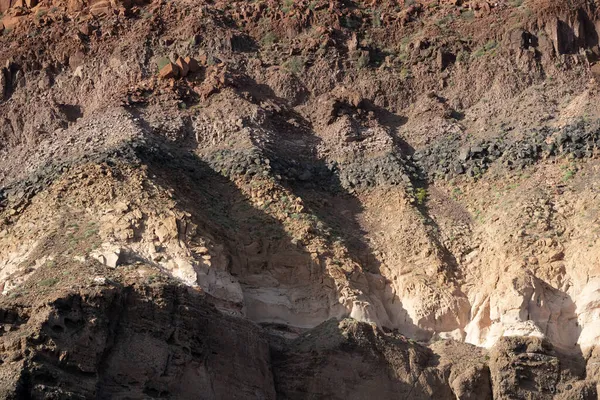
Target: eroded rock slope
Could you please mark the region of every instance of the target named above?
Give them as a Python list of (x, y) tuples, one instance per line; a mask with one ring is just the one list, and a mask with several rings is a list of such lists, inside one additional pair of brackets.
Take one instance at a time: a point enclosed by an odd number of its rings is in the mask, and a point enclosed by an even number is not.
[(600, 295), (598, 119), (598, 11), (596, 1), (420, 1), (403, 3), (388, 1), (0, 1), (0, 323), (0, 390), (5, 398), (229, 398), (286, 399), (325, 398), (594, 399), (598, 397)]

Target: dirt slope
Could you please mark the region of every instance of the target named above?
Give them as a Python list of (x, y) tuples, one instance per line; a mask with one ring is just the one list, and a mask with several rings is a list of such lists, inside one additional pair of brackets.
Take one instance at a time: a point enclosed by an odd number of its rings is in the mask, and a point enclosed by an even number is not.
[(0, 337), (0, 390), (5, 398), (230, 398), (285, 399), (324, 398), (595, 399), (598, 395), (600, 268), (599, 216), (600, 162), (598, 7), (595, 1), (265, 1), (0, 1), (0, 321), (4, 329)]

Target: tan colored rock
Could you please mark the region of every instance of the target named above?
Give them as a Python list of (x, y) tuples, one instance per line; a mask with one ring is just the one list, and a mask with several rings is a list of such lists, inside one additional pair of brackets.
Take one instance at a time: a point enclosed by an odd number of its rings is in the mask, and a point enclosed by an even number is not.
[(4, 26), (5, 29), (9, 29), (9, 30), (13, 29), (19, 24), (23, 17), (24, 16), (5, 16), (2, 20), (1, 22)]
[(110, 2), (106, 0), (104, 0), (93, 4), (91, 8), (90, 9), (90, 13), (94, 16), (109, 15), (112, 11), (112, 7)]
[(74, 71), (78, 68), (84, 64), (84, 60), (85, 56), (81, 51), (78, 51), (70, 56), (69, 59), (69, 64), (70, 68)]
[(67, 10), (71, 13), (73, 13), (78, 12), (83, 10), (85, 6), (83, 0), (70, 0), (68, 1)]
[(120, 247), (108, 244), (104, 244), (101, 249), (96, 250), (91, 253), (90, 252), (90, 256), (106, 266), (110, 268), (116, 268), (122, 260), (122, 251)]

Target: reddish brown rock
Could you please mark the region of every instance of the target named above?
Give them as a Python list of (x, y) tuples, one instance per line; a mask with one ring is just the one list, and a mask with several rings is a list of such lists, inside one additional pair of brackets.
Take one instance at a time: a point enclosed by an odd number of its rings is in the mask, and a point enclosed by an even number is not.
[(182, 77), (186, 77), (188, 74), (190, 70), (188, 63), (183, 59), (184, 58), (179, 57), (176, 62), (176, 64), (179, 68), (180, 76)]
[(6, 11), (10, 8), (10, 0), (0, 0), (0, 12), (2, 12), (2, 13)]
[(184, 60), (187, 64), (189, 68), (189, 72), (194, 73), (200, 70), (200, 66), (197, 60), (193, 58), (189, 57), (186, 57)]
[(85, 23), (79, 28), (79, 32), (84, 35), (87, 36), (91, 35), (93, 29), (91, 25), (87, 23)]
[(14, 29), (19, 23), (23, 17), (21, 16), (5, 16), (1, 21), (4, 26), (5, 29)]
[(180, 71), (179, 66), (170, 62), (160, 70), (159, 75), (160, 79), (168, 79), (175, 78), (179, 77), (180, 73)]

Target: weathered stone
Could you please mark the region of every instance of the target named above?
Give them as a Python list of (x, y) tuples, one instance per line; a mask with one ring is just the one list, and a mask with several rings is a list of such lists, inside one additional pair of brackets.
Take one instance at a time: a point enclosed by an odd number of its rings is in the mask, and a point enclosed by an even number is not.
[(188, 74), (190, 70), (188, 63), (183, 59), (184, 58), (179, 57), (176, 62), (176, 64), (179, 68), (179, 73), (181, 77), (186, 77)]
[(456, 59), (455, 55), (449, 52), (439, 49), (437, 53), (436, 61), (438, 69), (441, 71), (447, 68), (449, 64), (453, 63)]
[(480, 146), (472, 146), (470, 150), (471, 154), (476, 155), (477, 155), (483, 152), (484, 150), (484, 148)]
[(180, 72), (180, 68), (177, 65), (170, 62), (160, 70), (159, 75), (161, 79), (168, 79), (175, 78), (179, 77)]
[(121, 248), (114, 246), (108, 245), (104, 245), (102, 249), (99, 249), (89, 254), (91, 257), (110, 268), (116, 268), (122, 260), (122, 252)]
[(101, 0), (101, 1), (94, 3), (92, 7), (90, 9), (90, 13), (94, 16), (108, 15), (112, 12), (112, 8), (110, 2), (106, 0)]
[(83, 65), (85, 56), (82, 52), (78, 51), (69, 57), (69, 64), (70, 68), (74, 71), (79, 67)]
[(200, 70), (200, 66), (197, 60), (193, 58), (189, 57), (185, 57), (184, 60), (187, 64), (189, 68), (189, 72), (194, 73), (199, 71)]
[(24, 16), (12, 16), (8, 15), (10, 16), (6, 16), (2, 19), (2, 23), (4, 26), (5, 31), (6, 29), (10, 30), (15, 28), (20, 22), (23, 17)]
[(4, 13), (5, 12), (9, 9), (11, 4), (11, 0), (0, 0), (0, 13)]
[(92, 26), (88, 23), (85, 23), (79, 27), (79, 29), (80, 33), (86, 36), (90, 36), (91, 35), (93, 30)]

